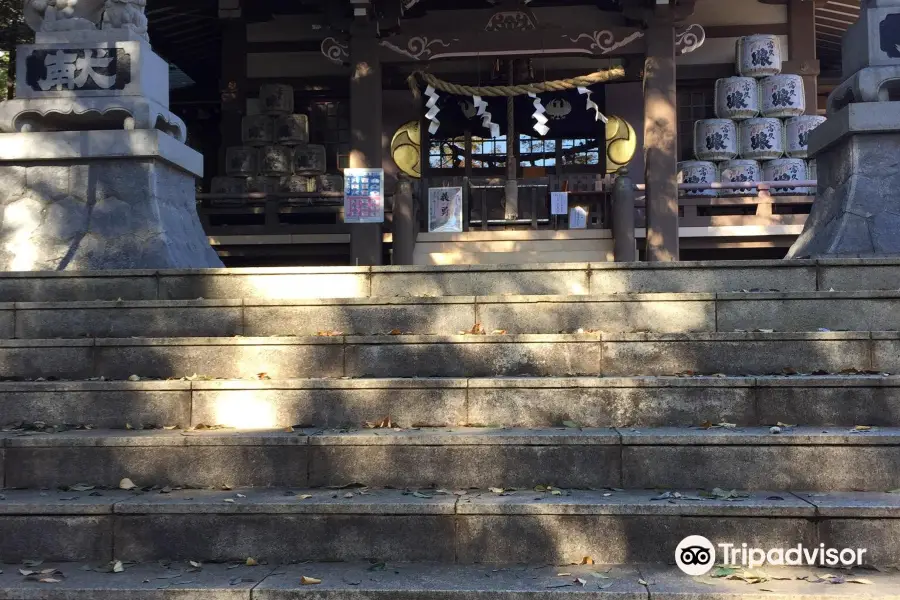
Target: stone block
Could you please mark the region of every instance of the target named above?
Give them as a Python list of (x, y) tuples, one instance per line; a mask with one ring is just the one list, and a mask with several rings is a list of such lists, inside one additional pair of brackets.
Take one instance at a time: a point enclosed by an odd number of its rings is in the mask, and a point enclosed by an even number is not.
[(415, 302), (403, 299), (371, 300), (360, 300), (356, 299), (315, 301), (258, 300), (247, 301), (244, 307), (244, 335), (262, 336), (279, 335), (315, 335), (320, 332), (341, 332), (347, 335), (388, 335), (392, 332), (413, 333), (418, 335), (435, 334), (451, 335), (470, 330), (476, 322), (474, 297), (420, 299)]
[(868, 333), (828, 332), (824, 333), (763, 333), (623, 334), (604, 336), (602, 372), (607, 375), (671, 375), (690, 371), (701, 374), (759, 375), (783, 373), (785, 369), (803, 373), (818, 371), (837, 372), (847, 369), (868, 369), (870, 364)]
[(598, 563), (615, 564), (645, 562), (670, 562), (677, 544), (688, 535), (702, 535), (715, 543), (728, 542), (746, 543), (751, 547), (787, 547), (801, 543), (810, 547), (816, 542), (815, 525), (809, 520), (798, 518), (718, 518), (671, 516), (609, 516), (595, 515), (575, 516), (550, 514), (519, 516), (465, 516), (458, 518), (458, 562), (513, 563), (544, 563), (561, 564), (580, 563), (586, 555)]
[(742, 290), (816, 291), (816, 270), (814, 261), (699, 261), (695, 262), (661, 263), (631, 263), (626, 266), (611, 263), (591, 265), (590, 294), (618, 293), (691, 292), (738, 292)]
[(32, 378), (53, 376), (62, 379), (83, 379), (93, 376), (93, 340), (0, 340), (0, 364), (3, 364), (3, 376), (7, 378)]
[(838, 548), (867, 549), (863, 557), (866, 565), (894, 564), (900, 554), (900, 520), (893, 518), (827, 518), (822, 520), (819, 526), (819, 535), (826, 548)]
[[(620, 449), (615, 445), (579, 444), (553, 444), (554, 440), (545, 440), (543, 445), (533, 445), (536, 440), (526, 436), (519, 440), (488, 439), (489, 444), (471, 445), (453, 444), (452, 440), (435, 440), (432, 445), (392, 443), (367, 443), (374, 440), (359, 439), (358, 445), (349, 445), (354, 439), (336, 446), (328, 436), (317, 438), (310, 448), (310, 486), (342, 485), (354, 480), (372, 486), (414, 487), (434, 485), (452, 487), (533, 487), (538, 484), (577, 488), (598, 487), (618, 487), (620, 474)], [(615, 438), (603, 436), (592, 441), (615, 444)]]
[(847, 293), (826, 292), (810, 294), (794, 293), (765, 294), (728, 294), (718, 296), (716, 303), (716, 318), (718, 331), (726, 332), (738, 330), (751, 331), (758, 328), (771, 329), (775, 331), (815, 331), (819, 329), (859, 331), (900, 330), (900, 317), (895, 309), (900, 293), (857, 292)]
[(69, 169), (61, 164), (51, 166), (28, 166), (26, 170), (26, 186), (30, 196), (42, 203), (48, 203), (68, 194), (70, 188), (69, 175)]
[(900, 371), (900, 333), (896, 332), (872, 332), (872, 353), (873, 369), (886, 372), (896, 372)]
[(878, 378), (855, 378), (835, 377), (809, 381), (785, 379), (758, 378), (755, 392), (760, 424), (787, 423), (802, 423), (829, 426), (845, 426), (850, 427), (861, 424), (876, 426), (894, 426), (900, 419), (900, 390), (896, 381), (882, 380)]
[(5, 205), (23, 196), (26, 192), (26, 167), (22, 166), (0, 166), (0, 206)]
[(377, 423), (388, 417), (398, 427), (453, 426), (466, 423), (466, 399), (465, 380), (416, 381), (412, 380), (340, 380), (319, 382), (195, 382), (192, 406), (193, 425), (212, 424), (239, 427), (281, 427), (301, 425), (324, 427), (360, 426), (366, 422)]
[(819, 261), (820, 282), (819, 289), (826, 291), (833, 289), (839, 291), (866, 290), (900, 290), (900, 260), (894, 259), (868, 259), (828, 259)]
[(159, 274), (159, 299), (234, 298), (285, 299), (318, 298), (353, 298), (370, 296), (369, 270), (365, 268), (343, 267), (325, 267), (297, 269), (236, 269), (216, 271), (168, 271)]
[(116, 532), (116, 553), (137, 560), (173, 559), (178, 560), (243, 561), (249, 556), (274, 563), (308, 560), (356, 560), (374, 557), (390, 561), (437, 561), (452, 562), (454, 558), (454, 525), (452, 516), (368, 515), (214, 515), (173, 515), (122, 516), (118, 518)]
[(716, 316), (713, 296), (703, 297), (675, 295), (653, 296), (636, 295), (624, 298), (613, 296), (593, 296), (581, 298), (550, 296), (503, 296), (479, 297), (477, 320), (489, 331), (500, 329), (515, 333), (558, 333), (578, 331), (631, 332), (640, 331), (673, 332), (716, 331)]
[(239, 146), (226, 148), (226, 173), (230, 176), (241, 176), (245, 177), (257, 175), (259, 171), (259, 158), (257, 148), (246, 146)]
[[(204, 300), (200, 301), (113, 302), (78, 302), (39, 304), (21, 303), (17, 304), (16, 337), (22, 339), (100, 337), (116, 338), (125, 337), (229, 337), (243, 334), (241, 300)], [(0, 310), (0, 325), (4, 313)]]
[(692, 381), (650, 382), (634, 379), (627, 380), (582, 378), (524, 379), (498, 379), (469, 380), (468, 397), (469, 425), (496, 425), (520, 427), (538, 427), (559, 426), (566, 420), (588, 427), (633, 426), (654, 427), (668, 425), (694, 425), (706, 421), (756, 425), (752, 379), (739, 380), (733, 385), (719, 385), (714, 381), (692, 385)]
[(472, 377), (521, 375), (538, 376), (594, 375), (600, 373), (601, 345), (599, 337), (587, 334), (575, 336), (526, 335), (520, 336), (393, 336), (389, 338), (347, 338), (345, 375), (351, 377)]
[(115, 379), (126, 379), (138, 369), (140, 377), (155, 378), (181, 377), (196, 374), (209, 377), (237, 378), (254, 376), (265, 372), (270, 378), (281, 379), (315, 377), (343, 377), (343, 350), (341, 338), (314, 338), (306, 341), (295, 338), (161, 338), (156, 339), (101, 339), (96, 342), (95, 368), (97, 375)]
[(91, 425), (98, 428), (124, 428), (127, 424), (137, 428), (153, 426), (169, 426), (188, 427), (191, 423), (191, 394), (188, 382), (143, 382), (139, 383), (123, 382), (83, 383), (0, 383), (0, 426), (21, 422), (26, 423), (43, 422), (49, 425)]
[(896, 488), (900, 483), (900, 451), (891, 446), (827, 446), (823, 445), (775, 446), (732, 445), (728, 446), (689, 446), (648, 445), (644, 446), (626, 446), (623, 450), (623, 486), (629, 488), (669, 488), (678, 487), (710, 489), (717, 487), (728, 489), (816, 490), (821, 491), (854, 490), (880, 491)]
[(249, 115), (242, 118), (242, 143), (247, 146), (265, 146), (274, 142), (274, 121), (272, 117), (267, 115)]
[(104, 562), (112, 560), (113, 525), (112, 516), (89, 515), (75, 516), (42, 516), (36, 515), (22, 516), (0, 515), (0, 563), (20, 563), (24, 560), (32, 560), (36, 557), (46, 561), (85, 562), (89, 561)]
[(152, 300), (157, 298), (157, 282), (153, 271), (135, 271), (130, 274), (121, 274), (110, 272), (90, 274), (86, 273), (44, 272), (26, 273), (0, 273), (0, 301), (48, 302), (107, 300)]
[(308, 144), (310, 145), (298, 146), (293, 148), (293, 173), (298, 174), (315, 174), (324, 173), (327, 169), (326, 151), (325, 146)]
[(377, 267), (372, 269), (372, 296), (448, 296), (461, 295), (465, 296), (484, 295), (582, 295), (590, 293), (588, 268), (586, 264), (568, 264), (564, 265), (525, 265), (514, 268), (499, 266), (474, 265), (470, 266), (413, 266)]
[(275, 118), (274, 123), (274, 143), (290, 146), (305, 144), (309, 142), (309, 124), (307, 115), (303, 114), (294, 114), (290, 115), (281, 115)]
[(267, 145), (259, 148), (259, 171), (261, 175), (281, 177), (290, 174), (292, 170), (292, 157), (291, 148), (284, 146)]
[(7, 486), (12, 487), (53, 487), (83, 482), (116, 488), (123, 477), (128, 477), (139, 486), (167, 486), (218, 487), (223, 485), (238, 486), (307, 486), (307, 447), (299, 445), (224, 445), (192, 446), (156, 444), (151, 446), (51, 447), (15, 447), (7, 449), (8, 460), (16, 466), (7, 472)]

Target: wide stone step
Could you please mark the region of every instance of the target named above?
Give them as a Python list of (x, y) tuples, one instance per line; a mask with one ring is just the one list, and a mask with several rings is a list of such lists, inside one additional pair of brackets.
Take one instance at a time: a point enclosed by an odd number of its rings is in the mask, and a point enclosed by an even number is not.
[(636, 292), (734, 292), (753, 289), (786, 291), (847, 290), (900, 290), (900, 262), (895, 259), (840, 259), (813, 261), (713, 261), (666, 263), (619, 263), (500, 266), (486, 265), (432, 267), (350, 267), (142, 271), (1, 273), (0, 278), (0, 301), (157, 300), (211, 298), (351, 298), (386, 296), (540, 295), (596, 294)]
[[(791, 567), (766, 568), (764, 583), (749, 584), (746, 580), (709, 577), (690, 578), (674, 567), (652, 564), (570, 566), (524, 565), (461, 565), (427, 562), (410, 563), (377, 561), (319, 562), (296, 565), (261, 565), (257, 566), (206, 564), (196, 568), (184, 560), (163, 565), (154, 562), (129, 565), (120, 574), (81, 570), (78, 563), (46, 563), (39, 568), (58, 568), (64, 577), (52, 584), (27, 581), (14, 568), (0, 575), (0, 598), (7, 600), (39, 600), (62, 597), (73, 600), (118, 600), (123, 597), (145, 600), (162, 597), (178, 600), (212, 597), (233, 600), (319, 600), (323, 598), (343, 598), (349, 600), (372, 600), (438, 598), (445, 600), (521, 600), (541, 598), (584, 600), (692, 600), (700, 598), (760, 598), (760, 588), (767, 590), (764, 597), (778, 600), (858, 598), (861, 593), (874, 600), (890, 600), (897, 596), (900, 577), (896, 573), (859, 570), (846, 574), (846, 579), (867, 581), (867, 585), (853, 584), (833, 585), (834, 572), (826, 580), (815, 575), (824, 573), (822, 569)], [(320, 583), (302, 584), (303, 578), (314, 579)]]
[(455, 335), (475, 329), (522, 334), (551, 334), (581, 331), (599, 331), (612, 333), (655, 332), (666, 333), (769, 330), (786, 331), (848, 330), (857, 331), (900, 331), (900, 311), (895, 310), (900, 292), (844, 292), (641, 294), (562, 296), (454, 296), (431, 298), (390, 298), (278, 300), (253, 299), (28, 303), (0, 303), (0, 337), (26, 339), (98, 337), (208, 337), (341, 334), (350, 336), (398, 333)]
[(665, 428), (560, 428), (538, 429), (444, 428), (279, 431), (275, 432), (209, 431), (73, 431), (55, 434), (7, 433), (2, 441), (6, 487), (52, 487), (83, 482), (114, 487), (126, 476), (139, 485), (238, 486), (334, 486), (357, 482), (371, 486), (426, 486), (527, 487), (550, 484), (568, 488), (712, 488), (842, 490), (886, 491), (900, 488), (900, 428), (866, 428), (782, 427), (779, 434), (767, 428), (738, 428), (722, 423), (717, 427)]
[(221, 426), (247, 428), (272, 428), (294, 426), (343, 427), (388, 421), (396, 427), (473, 425), (478, 426), (547, 427), (567, 423), (585, 427), (693, 425), (727, 422), (742, 426), (771, 425), (778, 423), (851, 427), (855, 425), (900, 426), (900, 376), (852, 375), (755, 377), (617, 377), (337, 379), (146, 381), (0, 382), (0, 426), (23, 428), (73, 426), (121, 429), (125, 428)]
[(405, 491), (356, 487), (340, 489), (239, 488), (228, 490), (92, 490), (6, 491), (0, 505), (0, 554), (7, 563), (36, 557), (52, 560), (152, 560), (242, 561), (249, 557), (268, 562), (365, 559), (484, 563), (569, 564), (590, 556), (595, 562), (670, 562), (679, 541), (689, 535), (702, 535), (714, 542), (765, 548), (805, 546), (868, 548), (865, 564), (892, 565), (900, 558), (900, 497), (885, 493), (815, 493), (715, 491), (579, 490), (422, 489)]
[(688, 372), (699, 374), (763, 374), (828, 372), (835, 373), (850, 369), (900, 373), (900, 332), (741, 332), (735, 333), (649, 334), (468, 335), (444, 336), (397, 335), (369, 336), (233, 338), (105, 338), (74, 340), (0, 340), (0, 361), (5, 379), (51, 377), (62, 379), (84, 379), (95, 377), (126, 379), (132, 375), (151, 378), (162, 378), (198, 375), (216, 378), (244, 377), (262, 374), (277, 379), (320, 377), (451, 377), (608, 375), (670, 375)]

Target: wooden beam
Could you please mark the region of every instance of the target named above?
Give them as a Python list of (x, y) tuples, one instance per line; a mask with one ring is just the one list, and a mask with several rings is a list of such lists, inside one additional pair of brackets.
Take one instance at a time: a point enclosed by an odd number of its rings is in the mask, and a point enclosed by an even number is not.
[(727, 38), (748, 36), (756, 34), (789, 35), (789, 27), (787, 23), (771, 23), (769, 24), (747, 25), (731, 25), (705, 26), (706, 38)]
[(801, 73), (803, 77), (806, 102), (806, 114), (817, 115), (817, 106), (816, 102), (817, 94), (817, 75), (819, 67), (816, 57), (816, 38), (815, 5), (808, 0), (788, 0), (789, 53), (792, 62), (800, 63), (800, 71), (815, 71), (815, 73)]

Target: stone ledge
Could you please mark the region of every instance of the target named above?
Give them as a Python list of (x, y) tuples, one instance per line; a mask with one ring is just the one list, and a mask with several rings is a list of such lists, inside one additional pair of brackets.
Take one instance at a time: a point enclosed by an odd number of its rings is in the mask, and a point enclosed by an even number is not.
[(829, 115), (828, 120), (817, 127), (809, 134), (809, 156), (813, 158), (824, 150), (848, 136), (863, 133), (875, 134), (882, 133), (894, 133), (898, 131), (897, 123), (900, 123), (900, 106), (895, 102), (863, 102), (850, 104), (833, 114)]
[(110, 130), (106, 131), (84, 131), (0, 134), (0, 164), (57, 161), (75, 161), (82, 162), (101, 159), (134, 158), (156, 159), (161, 160), (196, 177), (203, 177), (203, 158), (201, 154), (170, 136), (158, 130), (146, 130), (120, 131)]
[(768, 427), (741, 427), (729, 428), (719, 427), (704, 429), (699, 427), (617, 428), (622, 437), (622, 445), (627, 446), (840, 446), (893, 446), (900, 445), (900, 427), (874, 427), (869, 430), (852, 432), (852, 427), (801, 427), (782, 428), (782, 433), (773, 434)]

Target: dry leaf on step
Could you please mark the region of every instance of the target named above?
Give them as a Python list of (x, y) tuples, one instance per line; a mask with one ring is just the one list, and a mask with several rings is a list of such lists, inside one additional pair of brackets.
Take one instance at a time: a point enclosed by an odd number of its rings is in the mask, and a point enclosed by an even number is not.
[(124, 565), (123, 565), (122, 561), (115, 561), (112, 566), (112, 571), (115, 573), (120, 573), (125, 571)]
[(136, 489), (138, 487), (133, 481), (128, 478), (124, 478), (120, 481), (119, 488), (127, 491)]
[(312, 585), (319, 584), (321, 583), (321, 579), (314, 578), (312, 577), (302, 576), (301, 579), (301, 584), (304, 585)]
[(248, 557), (245, 562), (246, 566), (258, 566), (259, 562), (255, 559), (256, 558)]
[(589, 556), (585, 556), (582, 561), (581, 565), (592, 565), (594, 564), (594, 560)]

